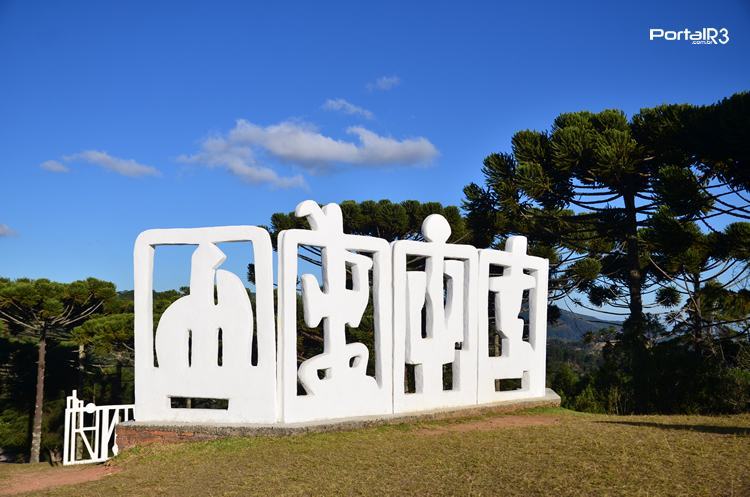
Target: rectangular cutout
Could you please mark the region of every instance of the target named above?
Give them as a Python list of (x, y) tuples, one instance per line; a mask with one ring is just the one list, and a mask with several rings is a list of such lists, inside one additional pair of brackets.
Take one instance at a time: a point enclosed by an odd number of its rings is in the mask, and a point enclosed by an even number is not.
[(221, 367), (222, 365), (223, 367), (223, 332), (222, 328), (219, 328), (218, 331), (218, 338), (217, 336), (218, 344), (217, 365)]
[(257, 322), (257, 318), (254, 322), (254, 328), (251, 345), (251, 366), (258, 366), (258, 341)]
[(405, 364), (404, 381), (404, 393), (416, 393), (416, 377), (415, 373), (416, 365), (410, 364)]
[(189, 329), (188, 332), (188, 367), (192, 367), (192, 330)]
[(511, 391), (518, 390), (522, 389), (522, 378), (515, 378), (511, 379), (495, 379), (495, 391), (498, 392)]
[(487, 344), (488, 348), (488, 357), (498, 357), (502, 355), (502, 343), (500, 335), (496, 330), (495, 294), (493, 292), (489, 292), (486, 301), (488, 321), (488, 328), (487, 332), (488, 340)]
[(529, 302), (530, 290), (524, 290), (523, 293), (521, 311), (520, 318), (523, 319), (524, 325), (522, 336), (522, 339), (527, 342), (529, 341)]
[(226, 410), (228, 409), (229, 399), (207, 398), (170, 397), (170, 407), (174, 409), (207, 409)]
[(499, 334), (495, 331), (494, 327), (488, 331), (488, 357), (500, 357), (502, 354), (502, 339)]
[(442, 376), (443, 390), (448, 391), (453, 390), (454, 377), (453, 376), (453, 363), (443, 364), (442, 371)]

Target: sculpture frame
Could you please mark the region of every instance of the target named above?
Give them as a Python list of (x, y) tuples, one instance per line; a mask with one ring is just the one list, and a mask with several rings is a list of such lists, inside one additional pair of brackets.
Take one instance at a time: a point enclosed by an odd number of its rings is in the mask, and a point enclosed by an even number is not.
[[(153, 229), (142, 232), (135, 241), (134, 258), (135, 358), (135, 416), (138, 421), (203, 422), (235, 423), (252, 421), (272, 423), (277, 421), (279, 411), (276, 386), (276, 367), (272, 249), (270, 237), (265, 229), (255, 226), (226, 226), (201, 228)], [(162, 371), (154, 364), (156, 335), (153, 322), (153, 278), (155, 250), (157, 246), (214, 244), (226, 242), (251, 242), (256, 271), (255, 276), (256, 299), (254, 316), (258, 355), (256, 365), (249, 364), (234, 374), (230, 371), (218, 373), (215, 378), (190, 377), (190, 372), (181, 372), (188, 377), (174, 378), (174, 372)], [(183, 409), (171, 407), (171, 397), (202, 397), (194, 394), (203, 390), (207, 392), (206, 396), (227, 398), (227, 409)], [(214, 395), (218, 391), (223, 395)]]
[[(479, 342), (477, 400), (479, 404), (545, 396), (546, 389), (545, 383), (546, 361), (547, 309), (547, 294), (549, 263), (547, 259), (526, 255), (527, 242), (524, 236), (512, 236), (506, 241), (505, 250), (487, 249), (479, 249), (478, 298), (482, 301), (488, 298), (490, 292), (500, 293), (491, 289), (493, 283), (490, 278), (501, 278), (509, 276), (510, 271), (527, 270), (532, 274), (522, 273), (534, 279), (534, 287), (529, 289), (529, 314), (528, 318), (529, 340), (530, 352), (509, 350), (513, 345), (508, 339), (502, 339), (502, 355), (490, 357), (488, 348), (489, 336), (489, 310), (487, 305), (480, 306), (478, 314), (478, 338)], [(521, 379), (521, 388), (507, 391), (497, 391), (495, 387), (495, 379)], [(522, 370), (520, 375), (515, 373), (519, 366), (515, 363), (519, 352), (526, 355), (527, 370)], [(490, 266), (503, 266), (503, 277), (490, 277)], [(510, 312), (512, 321), (520, 319), (517, 313)], [(496, 297), (495, 303), (497, 320), (499, 301)], [(524, 362), (519, 356), (518, 361)]]
[[(440, 238), (432, 240), (427, 228), (431, 219), (437, 219), (432, 215), (424, 220), (422, 231), (427, 241), (405, 240), (392, 242), (393, 288), (394, 378), (394, 413), (416, 412), (433, 409), (477, 405), (477, 328), (476, 313), (477, 305), (476, 290), (478, 257), (476, 248), (469, 245), (447, 244), (447, 239), (450, 234), (450, 229), (442, 216), (437, 216), (446, 224), (441, 228), (449, 230)], [(427, 258), (438, 258), (441, 263), (452, 261), (461, 261), (463, 268), (463, 280), (460, 285), (464, 290), (461, 305), (462, 315), (460, 319), (462, 330), (461, 350), (454, 349), (453, 360), (453, 389), (426, 393), (418, 391), (411, 393), (405, 393), (405, 367), (408, 357), (409, 338), (407, 314), (409, 310), (410, 292), (408, 282), (407, 258), (410, 254)], [(419, 376), (422, 372), (418, 369), (415, 373), (415, 382), (420, 383)]]
[[(148, 230), (139, 235), (134, 246), (135, 284), (135, 415), (138, 422), (290, 425), (366, 417), (380, 417), (545, 397), (548, 260), (528, 255), (525, 237), (509, 237), (503, 251), (449, 243), (450, 223), (438, 213), (426, 217), (422, 225), (422, 240), (400, 240), (390, 243), (381, 238), (344, 233), (342, 208), (332, 202), (322, 207), (310, 200), (299, 203), (295, 215), (306, 218), (311, 228), (282, 230), (277, 238), (278, 290), (274, 292), (273, 250), (269, 233), (263, 227), (249, 226)], [(159, 245), (193, 245), (190, 292), (170, 304), (155, 325), (153, 313), (154, 259)], [(255, 305), (244, 282), (235, 273), (219, 268), (227, 258), (218, 245), (229, 242), (249, 242), (255, 265)], [(323, 328), (316, 338), (323, 346), (304, 356), (297, 355), (301, 319), (307, 329)], [(364, 338), (353, 339), (349, 329), (362, 329), (362, 318), (372, 304), (373, 346), (369, 350)], [(321, 247), (321, 268), (309, 270), (300, 264), (299, 251), (303, 246)], [(494, 295), (495, 332), (502, 337), (502, 355), (490, 356), (490, 297)], [(524, 338), (523, 292), (529, 291), (528, 337)], [(500, 379), (521, 379), (520, 389), (502, 391)], [(413, 365), (415, 391), (405, 391), (407, 364)], [(224, 408), (212, 408), (205, 399), (227, 401)], [(172, 403), (175, 398), (199, 400), (183, 406)], [(449, 382), (446, 364), (452, 365)]]
[[(277, 383), (282, 406), (281, 419), (284, 423), (291, 423), (361, 416), (392, 414), (392, 352), (390, 266), (390, 246), (385, 240), (373, 237), (353, 235), (335, 232), (336, 242), (332, 241), (330, 231), (316, 231), (315, 221), (311, 220), (312, 230), (293, 229), (280, 232), (278, 239), (279, 288), (278, 295), (278, 372)], [(370, 254), (373, 262), (372, 272), (373, 278), (372, 285), (375, 357), (375, 379), (378, 389), (372, 392), (349, 391), (346, 396), (339, 392), (333, 394), (297, 395), (297, 381), (301, 370), (297, 365), (297, 303), (298, 247), (303, 244), (329, 248), (333, 243), (347, 251)], [(329, 204), (320, 211), (325, 217), (341, 213), (337, 204)], [(303, 206), (316, 211), (321, 208), (302, 202), (297, 209), (297, 216), (309, 215)], [(324, 272), (324, 293), (329, 291)]]

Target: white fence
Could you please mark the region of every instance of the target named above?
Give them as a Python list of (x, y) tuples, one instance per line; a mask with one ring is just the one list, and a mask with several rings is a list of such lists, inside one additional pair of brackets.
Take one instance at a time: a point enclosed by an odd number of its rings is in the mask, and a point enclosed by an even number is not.
[(63, 465), (70, 465), (102, 462), (117, 454), (119, 450), (116, 441), (115, 427), (120, 422), (133, 420), (134, 405), (117, 405), (97, 406), (92, 403), (85, 404), (77, 398), (77, 391), (73, 390), (72, 395), (67, 397), (66, 402), (63, 456)]

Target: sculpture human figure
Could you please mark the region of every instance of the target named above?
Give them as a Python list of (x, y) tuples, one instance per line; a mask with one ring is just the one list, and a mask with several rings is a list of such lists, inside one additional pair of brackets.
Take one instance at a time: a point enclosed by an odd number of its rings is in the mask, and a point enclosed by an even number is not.
[[(299, 367), (299, 379), (308, 394), (315, 395), (326, 391), (332, 393), (341, 392), (346, 388), (377, 388), (375, 378), (366, 375), (369, 353), (367, 347), (361, 343), (346, 343), (345, 326), (358, 327), (369, 300), (369, 271), (372, 267), (372, 259), (347, 250), (339, 242), (322, 247), (323, 290), (313, 274), (305, 274), (301, 277), (305, 324), (313, 329), (323, 321), (324, 333), (324, 349), (323, 353), (306, 360)], [(330, 204), (321, 209), (316, 202), (306, 201), (299, 205), (295, 214), (300, 217), (307, 217), (312, 229), (334, 240), (343, 234), (342, 212), (337, 204)], [(351, 269), (352, 289), (346, 289), (347, 267)], [(325, 372), (319, 376), (318, 371)]]
[[(393, 242), (394, 328), (394, 413), (445, 407), (476, 404), (476, 369), (477, 351), (476, 328), (476, 292), (477, 251), (473, 246), (447, 243), (452, 231), (447, 221), (442, 215), (434, 214), (427, 217), (422, 224), (423, 241), (405, 240)], [(405, 392), (405, 365), (414, 366), (414, 392)], [(407, 270), (407, 259), (416, 257), (424, 259), (424, 270)], [(449, 389), (444, 388), (443, 366), (451, 363), (452, 376)]]
[[(217, 268), (226, 260), (226, 256), (214, 243), (202, 243), (193, 252), (191, 263), (190, 293), (173, 302), (164, 312), (158, 324), (155, 338), (157, 355), (160, 367), (178, 370), (188, 368), (208, 372), (219, 367), (249, 365), (252, 359), (253, 311), (247, 292), (241, 280), (233, 273)], [(219, 366), (219, 332), (222, 340), (222, 360)]]
[[(148, 230), (139, 235), (134, 248), (135, 282), (134, 300), (135, 314), (135, 416), (140, 421), (215, 422), (273, 422), (278, 420), (272, 248), (270, 237), (265, 229), (255, 226), (223, 226), (225, 227), (160, 229)], [(165, 311), (154, 328), (153, 295), (154, 259), (158, 247), (167, 245), (190, 245), (195, 247), (192, 254), (189, 293), (172, 303)], [(230, 271), (220, 268), (227, 258), (217, 244), (241, 242), (248, 250), (242, 253), (257, 266), (254, 278), (255, 298), (252, 304), (242, 280)], [(190, 399), (211, 399), (210, 403), (194, 402)]]
[[(341, 209), (336, 203), (321, 207), (313, 201), (304, 201), (297, 206), (295, 215), (307, 218), (311, 229), (294, 229), (282, 231), (278, 236), (279, 258), (279, 383), (282, 401), (282, 419), (286, 422), (309, 421), (349, 416), (386, 414), (392, 412), (392, 359), (390, 247), (386, 241), (378, 238), (344, 233)], [(321, 277), (309, 273), (301, 275), (302, 297), (305, 324), (310, 327), (323, 326), (323, 352), (297, 365), (297, 302), (298, 250), (302, 244), (321, 248)], [(373, 340), (375, 352), (373, 357), (364, 343), (346, 343), (346, 328), (358, 328), (372, 296), (374, 333)], [(374, 367), (374, 374), (368, 374), (368, 362)], [(298, 383), (305, 394), (297, 394)], [(351, 276), (351, 288), (346, 282)]]
[(499, 378), (522, 378), (524, 371), (530, 367), (533, 351), (531, 344), (523, 339), (524, 321), (520, 316), (524, 292), (536, 288), (536, 279), (532, 276), (524, 273), (524, 268), (521, 262), (526, 253), (526, 238), (517, 236), (509, 238), (506, 244), (506, 251), (512, 254), (518, 262), (504, 268), (501, 276), (489, 277), (489, 291), (494, 293), (495, 321), (495, 332), (499, 334), (502, 340), (502, 360), (498, 360), (496, 370)]
[[(527, 239), (521, 236), (512, 236), (505, 242), (505, 250), (485, 249), (479, 251), (479, 269), (478, 286), (479, 298), (484, 301), (489, 296), (494, 296), (492, 303), (495, 317), (494, 326), (490, 327), (488, 305), (479, 307), (478, 320), (479, 341), (487, 344), (491, 333), (500, 335), (502, 353), (498, 356), (490, 356), (488, 349), (481, 350), (478, 361), (478, 403), (544, 396), (545, 392), (546, 328), (548, 265), (547, 259), (527, 255)], [(528, 292), (528, 339), (524, 339), (525, 322), (520, 316), (525, 292)], [(521, 379), (520, 389), (503, 390), (499, 381), (504, 379)], [(490, 267), (499, 267), (503, 270), (501, 276), (490, 276)]]
[[(407, 271), (406, 289), (408, 314), (406, 330), (406, 362), (415, 365), (415, 386), (418, 393), (432, 394), (443, 391), (443, 364), (453, 363), (456, 358), (456, 347), (462, 347), (464, 332), (463, 326), (464, 312), (464, 264), (457, 260), (445, 260), (445, 245), (450, 234), (450, 227), (445, 219), (439, 215), (431, 215), (424, 220), (422, 230), (425, 241), (434, 244), (432, 255), (425, 259), (425, 271)], [(425, 311), (425, 324), (421, 320), (423, 307)], [(456, 388), (460, 386), (460, 375), (457, 376)], [(423, 325), (427, 336), (422, 336)]]

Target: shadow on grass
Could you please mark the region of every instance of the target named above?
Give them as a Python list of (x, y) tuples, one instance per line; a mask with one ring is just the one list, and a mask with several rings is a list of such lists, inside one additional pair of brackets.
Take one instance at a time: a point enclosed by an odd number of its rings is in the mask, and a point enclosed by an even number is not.
[(713, 425), (687, 424), (667, 424), (643, 421), (622, 421), (603, 420), (595, 422), (597, 423), (624, 425), (640, 427), (648, 427), (669, 430), (675, 430), (692, 431), (715, 434), (749, 436), (750, 434), (750, 427), (723, 426)]

